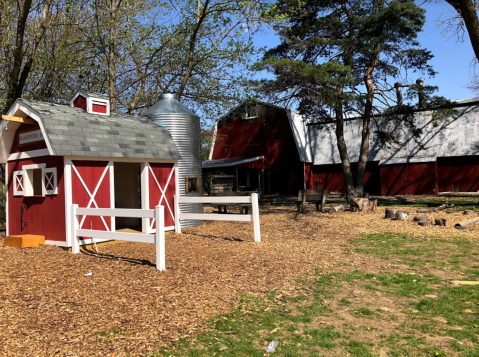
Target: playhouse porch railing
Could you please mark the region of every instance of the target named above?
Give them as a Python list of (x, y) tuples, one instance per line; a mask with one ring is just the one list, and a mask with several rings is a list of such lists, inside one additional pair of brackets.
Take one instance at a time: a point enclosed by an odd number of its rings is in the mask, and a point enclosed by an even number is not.
[[(238, 221), (253, 222), (254, 234), (254, 238), (255, 242), (261, 242), (259, 211), (258, 194), (254, 193), (249, 196), (240, 196), (202, 197), (174, 196), (175, 214), (175, 233), (181, 233), (181, 224), (180, 220), (186, 220), (190, 219), (197, 220), (210, 220), (233, 221)], [(201, 203), (224, 204), (229, 204), (233, 203), (238, 204), (252, 204), (252, 214), (215, 214), (193, 213), (181, 213), (179, 203)]]
[[(165, 271), (165, 237), (164, 206), (158, 206), (154, 209), (122, 209), (100, 208), (79, 208), (77, 204), (73, 204), (71, 208), (73, 224), (72, 225), (72, 253), (76, 254), (80, 252), (80, 246), (79, 237), (90, 237), (95, 238), (128, 241), (135, 242), (156, 244), (156, 268), (161, 271)], [(117, 217), (140, 218), (154, 218), (156, 221), (156, 234), (142, 234), (106, 231), (83, 229), (79, 228), (79, 216), (94, 216)]]

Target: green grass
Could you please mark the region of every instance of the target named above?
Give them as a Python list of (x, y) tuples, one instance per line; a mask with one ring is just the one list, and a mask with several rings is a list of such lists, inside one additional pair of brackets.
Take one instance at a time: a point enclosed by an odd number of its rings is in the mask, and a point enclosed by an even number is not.
[[(413, 272), (394, 270), (382, 270), (374, 272), (366, 270), (352, 270), (342, 273), (325, 273), (318, 269), (314, 275), (295, 281), (304, 293), (286, 297), (273, 290), (262, 298), (245, 296), (240, 302), (239, 307), (230, 313), (219, 316), (209, 322), (209, 330), (194, 337), (185, 337), (173, 346), (157, 352), (154, 356), (264, 356), (266, 348), (272, 340), (280, 341), (274, 356), (377, 356), (381, 355), (394, 356), (479, 356), (479, 286), (450, 286), (447, 279), (439, 277), (441, 271), (458, 278), (478, 279), (479, 267), (477, 260), (479, 245), (465, 240), (448, 241), (437, 239), (426, 240), (408, 236), (385, 234), (376, 234), (362, 237), (351, 242), (358, 253), (374, 255), (400, 266), (409, 266)], [(388, 310), (375, 304), (377, 299), (391, 302)], [(443, 339), (441, 344), (430, 342)]]

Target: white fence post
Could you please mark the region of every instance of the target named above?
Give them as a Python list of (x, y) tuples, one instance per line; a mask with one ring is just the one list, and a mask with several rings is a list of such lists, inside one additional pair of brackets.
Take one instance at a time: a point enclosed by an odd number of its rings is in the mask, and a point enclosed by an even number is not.
[(175, 228), (175, 233), (181, 233), (180, 213), (180, 207), (179, 202), (178, 195), (174, 195), (174, 214), (175, 220), (174, 218)]
[(156, 231), (155, 245), (156, 247), (156, 268), (161, 271), (163, 271), (166, 269), (165, 262), (165, 237), (164, 206), (156, 206), (155, 209)]
[(74, 254), (78, 254), (80, 251), (79, 241), (79, 237), (77, 235), (77, 231), (79, 227), (79, 222), (76, 211), (78, 207), (78, 204), (73, 204), (71, 207), (71, 217), (72, 221), (71, 228), (72, 250), (73, 255)]
[(259, 213), (258, 194), (254, 192), (251, 196), (252, 202), (252, 211), (254, 231), (254, 238), (255, 242), (261, 242), (260, 223)]

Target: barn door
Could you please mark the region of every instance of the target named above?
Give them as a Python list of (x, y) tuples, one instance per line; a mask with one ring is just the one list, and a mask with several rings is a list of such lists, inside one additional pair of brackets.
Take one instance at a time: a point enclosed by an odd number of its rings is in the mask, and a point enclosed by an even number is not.
[[(113, 163), (106, 161), (86, 161), (74, 160), (72, 163), (72, 203), (77, 204), (82, 208), (114, 208), (113, 187), (112, 176), (113, 178)], [(88, 229), (110, 231), (115, 231), (114, 217), (79, 216), (79, 229)]]
[[(173, 163), (146, 163), (146, 167), (148, 184), (148, 207), (153, 210), (157, 205), (161, 205), (165, 206), (165, 227), (168, 228), (174, 226), (174, 196), (176, 192), (175, 186), (176, 186), (175, 168)], [(156, 223), (154, 219), (149, 219), (148, 230), (150, 232), (156, 228)]]

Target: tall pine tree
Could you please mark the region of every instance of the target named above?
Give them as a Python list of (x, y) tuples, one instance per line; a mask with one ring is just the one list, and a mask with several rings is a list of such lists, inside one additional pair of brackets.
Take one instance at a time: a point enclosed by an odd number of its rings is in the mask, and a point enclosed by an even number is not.
[[(269, 14), (275, 21), (276, 29), (282, 40), (280, 45), (266, 53), (262, 62), (258, 64), (258, 69), (274, 73), (275, 79), (262, 81), (262, 89), (268, 94), (278, 96), (284, 100), (295, 100), (298, 104), (300, 112), (317, 121), (334, 121), (338, 149), (341, 160), (347, 199), (363, 195), (364, 177), (370, 142), (372, 120), (389, 107), (389, 118), (397, 117), (395, 113), (410, 113), (399, 117), (417, 136), (421, 132), (413, 128), (413, 107), (398, 103), (394, 94), (397, 87), (406, 86), (424, 96), (435, 88), (417, 85), (409, 75), (416, 72), (415, 76), (423, 75), (434, 76), (435, 72), (427, 62), (433, 57), (429, 51), (422, 49), (416, 39), (425, 22), (425, 11), (410, 0), (387, 1), (383, 0), (279, 0)], [(354, 115), (362, 123), (361, 140), (354, 181), (344, 133), (344, 120)], [(394, 135), (378, 130), (383, 135), (383, 139), (394, 139)]]

